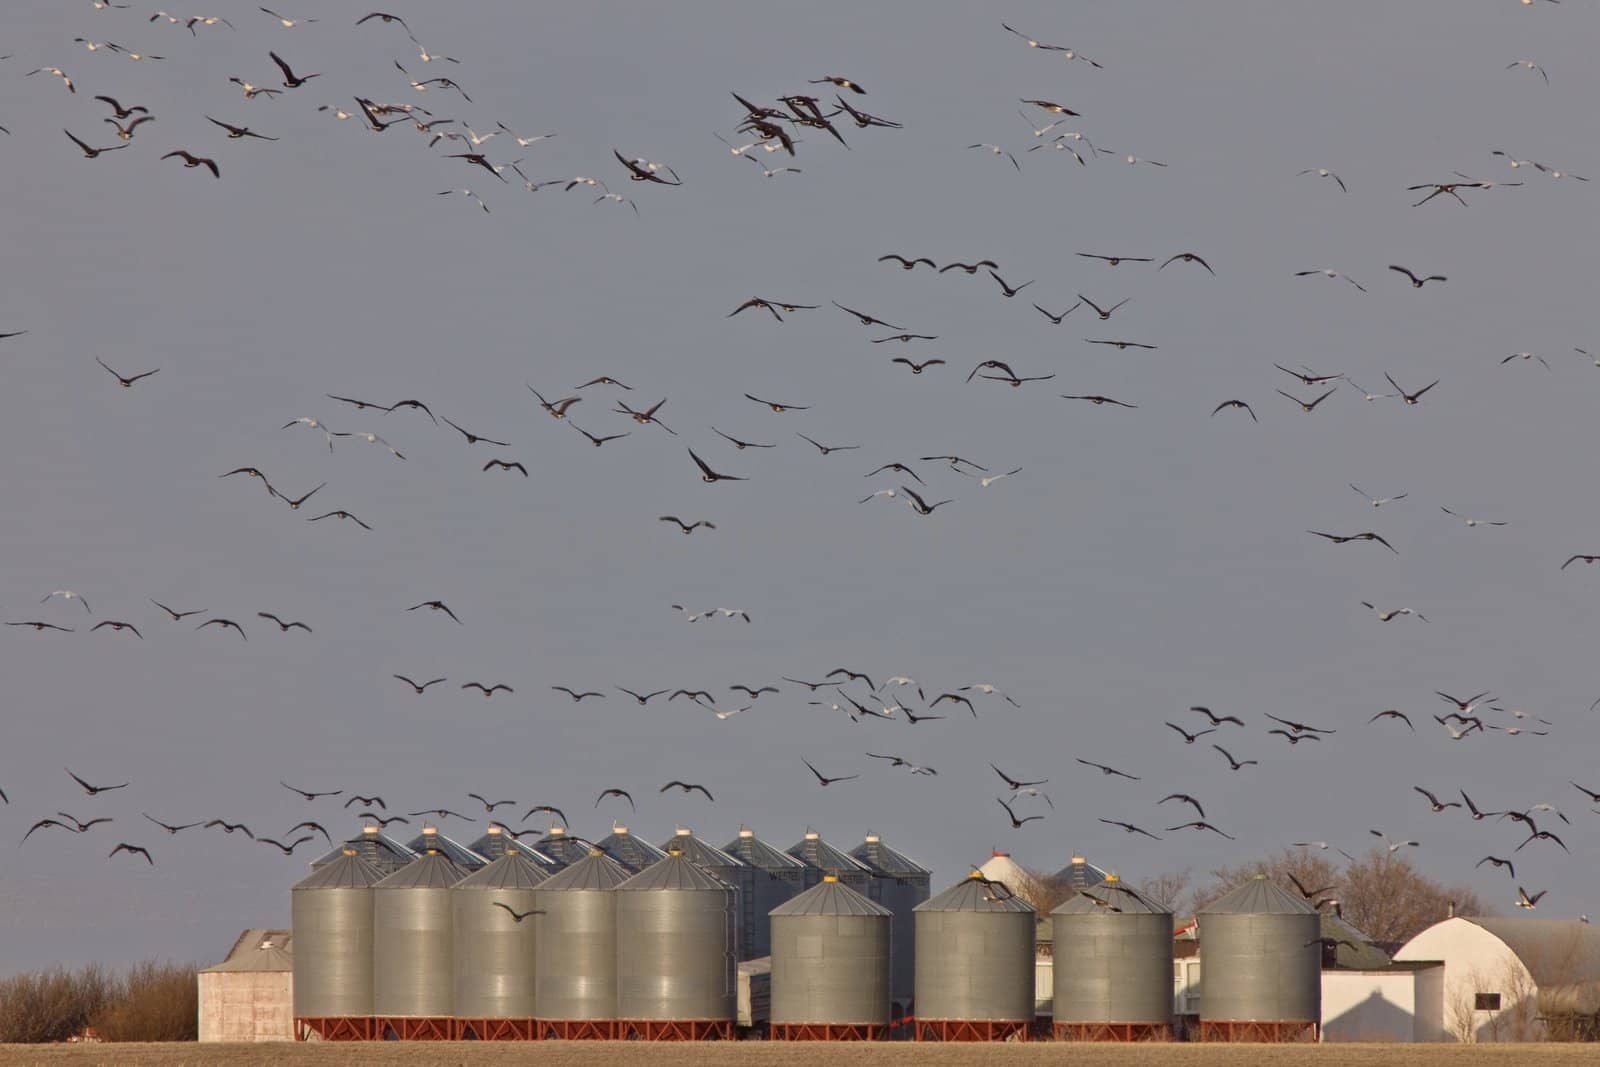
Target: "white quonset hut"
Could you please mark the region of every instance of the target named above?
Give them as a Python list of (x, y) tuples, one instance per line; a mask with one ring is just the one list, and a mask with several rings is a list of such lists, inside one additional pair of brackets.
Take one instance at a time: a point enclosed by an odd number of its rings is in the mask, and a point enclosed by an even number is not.
[(293, 1040), (293, 1011), (292, 938), (290, 930), (245, 929), (223, 961), (198, 972), (198, 1039), (202, 1042), (224, 1042), (237, 1043)]
[(1443, 920), (1416, 935), (1395, 954), (1395, 961), (1437, 961), (1443, 964), (1442, 997), (1436, 1032), (1422, 1039), (1471, 1042), (1546, 1040), (1594, 1040), (1600, 1036), (1600, 933), (1583, 920), (1459, 916)]

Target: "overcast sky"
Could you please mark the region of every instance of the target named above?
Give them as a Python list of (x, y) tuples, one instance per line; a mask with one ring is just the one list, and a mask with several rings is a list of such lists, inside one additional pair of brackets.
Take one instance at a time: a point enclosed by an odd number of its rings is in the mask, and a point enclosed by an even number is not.
[[(1515, 886), (1478, 858), (1513, 855), (1520, 827), (1429, 812), (1413, 784), (1497, 809), (1555, 803), (1573, 822), (1540, 816), (1574, 851), (1541, 840), (1516, 853), (1518, 880), (1556, 916), (1594, 911), (1594, 815), (1568, 779), (1600, 790), (1592, 642), (1600, 572), (1565, 558), (1600, 551), (1592, 456), (1596, 338), (1597, 186), (1508, 165), (1493, 149), (1587, 176), (1595, 168), (1595, 5), (1448, 0), (1200, 4), (932, 5), (541, 5), (504, 2), (390, 7), (439, 58), (426, 65), (399, 26), (352, 24), (369, 7), (300, 3), (322, 21), (289, 29), (237, 0), (207, 7), (235, 24), (198, 30), (75, 2), (13, 5), (3, 18), (7, 284), (0, 293), (0, 344), (0, 591), (6, 621), (49, 620), (75, 633), (8, 629), (0, 646), (7, 696), (0, 830), (13, 840), (57, 810), (116, 819), (81, 837), (42, 829), (0, 867), (0, 969), (157, 955), (214, 961), (243, 927), (288, 923), (288, 889), (309, 860), (198, 828), (171, 839), (144, 820), (240, 819), (269, 837), (303, 817), (354, 830), (338, 799), (307, 804), (277, 784), (381, 793), (393, 809), (474, 808), (467, 791), (564, 807), (577, 833), (600, 838), (618, 817), (655, 842), (683, 823), (719, 845), (745, 823), (782, 848), (811, 826), (845, 849), (871, 829), (951, 882), (997, 847), (1051, 870), (1076, 850), (1130, 879), (1249, 860), (1298, 839), (1365, 851), (1371, 828), (1422, 842), (1409, 856), (1509, 910)], [(354, 107), (353, 96), (416, 104), (476, 130), (558, 135), (522, 149), (502, 133), (481, 150), (538, 181), (592, 175), (638, 206), (495, 179), (404, 124), (378, 136), (317, 106)], [(798, 130), (797, 158), (751, 151), (775, 177), (729, 152), (745, 99), (770, 105), (827, 74), (864, 86), (851, 103), (904, 129)], [(835, 667), (916, 678), (927, 697), (981, 681), (1007, 692), (922, 724), (846, 720), (779, 676), (816, 680)], [(1435, 692), (1492, 694), (1551, 723), (1549, 737), (1445, 733)], [(1309, 416), (1273, 390), (1316, 396), (1272, 364), (1347, 376), (1369, 392), (1441, 382), (1414, 408), (1345, 385)], [(728, 684), (783, 686), (725, 722), (681, 700), (641, 708), (612, 689), (710, 688), (722, 708), (743, 706)], [(1045, 820), (1010, 829), (990, 760), (1013, 776), (1050, 778)], [(118, 145), (99, 93), (152, 111), (128, 148), (89, 161), (61, 133)], [(536, 406), (604, 373), (634, 389), (585, 388), (567, 421), (624, 438), (598, 449)], [(877, 263), (885, 253), (998, 261), (1014, 300), (986, 276)], [(476, 445), (417, 411), (356, 412), (324, 395), (407, 400), (511, 447)], [(276, 98), (246, 99), (228, 77), (279, 87), (269, 49), (315, 79)], [(1453, 172), (1525, 184), (1410, 205)], [(1203, 726), (1191, 703), (1247, 720), (1190, 746), (1162, 723)], [(1191, 792), (1235, 842), (1186, 830), (1170, 791)], [(630, 182), (612, 150), (672, 166), (682, 187)], [(832, 300), (938, 340), (882, 344)], [(987, 485), (919, 457), (947, 453), (1019, 475)], [(407, 457), (297, 425), (299, 416), (382, 435)], [(297, 513), (230, 469), (250, 464), (290, 496), (328, 484)], [(1338, 731), (1291, 749), (1265, 713)], [(823, 307), (784, 315), (727, 314), (751, 295)], [(897, 498), (858, 499), (905, 484), (947, 504), (925, 518)], [(986, 358), (1049, 382), (962, 381)], [(1053, 99), (1083, 116), (1037, 139), (1051, 117), (1018, 99)], [(744, 609), (752, 619), (685, 621), (672, 605)], [(179, 147), (217, 160), (222, 179), (158, 157)], [(1000, 20), (1104, 65), (1029, 49)], [(748, 481), (704, 485), (685, 448)], [(611, 412), (661, 400), (667, 432)], [(1105, 323), (1083, 307), (1051, 326), (1080, 293), (1102, 305), (1131, 299)], [(1380, 533), (1395, 545), (1326, 543), (1305, 531)], [(410, 89), (395, 60), (418, 78), (449, 76), (468, 92)], [(717, 800), (656, 792), (672, 777), (706, 784)], [(62, 767), (127, 790), (85, 798)], [(106, 854), (119, 840), (149, 846), (157, 866)], [(938, 769), (922, 777), (865, 757), (868, 750)], [(1087, 164), (1040, 145), (1070, 129)], [(450, 679), (418, 698), (391, 674)], [(280, 139), (230, 140), (206, 115)], [(641, 810), (593, 801), (609, 786), (630, 789)], [(903, 461), (928, 484), (864, 474)], [(854, 780), (819, 789), (800, 759)], [(1136, 410), (1059, 399), (1060, 393), (1108, 394)], [(1415, 290), (1389, 264), (1449, 278)], [(1261, 765), (1229, 773), (1212, 740)], [(194, 624), (214, 615), (239, 620), (249, 638)], [(167, 57), (133, 62), (73, 37)], [(124, 391), (94, 358), (124, 374), (161, 370)], [(1141, 777), (1111, 779), (1072, 762), (1081, 756)], [(1113, 268), (1074, 252), (1157, 257)], [(1125, 835), (1100, 817), (1152, 828), (1161, 842)], [(1347, 484), (1404, 499), (1373, 510)], [(1425, 614), (1381, 622), (1360, 601)], [(137, 624), (145, 638), (88, 627), (108, 618)], [(306, 519), (340, 507), (374, 527)], [(660, 514), (717, 524), (683, 537)], [(552, 684), (609, 693), (574, 706)], [(893, 356), (948, 361), (913, 377)], [(523, 462), (529, 475), (479, 468), (494, 456)], [(810, 407), (774, 415), (743, 393)], [(407, 606), (440, 597), (463, 622)], [(150, 600), (207, 614), (171, 623)], [(735, 451), (713, 427), (773, 449)], [(822, 455), (796, 434), (860, 449)], [(313, 627), (280, 634), (259, 610)], [(1509, 526), (1467, 528), (1440, 508)], [(512, 685), (487, 701), (461, 683)]]

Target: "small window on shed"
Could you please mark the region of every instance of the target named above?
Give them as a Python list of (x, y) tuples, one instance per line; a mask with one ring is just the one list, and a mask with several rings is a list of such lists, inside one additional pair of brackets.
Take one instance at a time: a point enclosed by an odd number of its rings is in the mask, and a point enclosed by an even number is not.
[(1499, 1011), (1501, 1007), (1501, 993), (1483, 993), (1475, 993), (1474, 1009), (1480, 1011)]

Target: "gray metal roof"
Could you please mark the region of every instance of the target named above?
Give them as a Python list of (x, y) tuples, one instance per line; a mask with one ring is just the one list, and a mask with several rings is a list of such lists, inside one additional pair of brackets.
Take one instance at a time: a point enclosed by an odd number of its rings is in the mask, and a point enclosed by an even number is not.
[(679, 828), (673, 837), (662, 843), (661, 849), (665, 851), (678, 850), (693, 862), (703, 867), (735, 867), (748, 866), (745, 862), (736, 856), (696, 838), (691, 831), (685, 828)]
[(468, 871), (473, 871), (487, 865), (489, 859), (431, 827), (427, 827), (416, 837), (406, 843), (406, 847), (419, 854), (432, 850), (442, 853), (458, 866)]
[(588, 856), (591, 847), (587, 842), (579, 841), (563, 828), (553, 828), (533, 844), (535, 848), (561, 865), (571, 865), (579, 862)]
[(1269, 881), (1265, 875), (1255, 875), (1225, 895), (1200, 909), (1197, 914), (1201, 916), (1209, 914), (1314, 914), (1317, 910), (1299, 894), (1286, 891)]
[(1034, 908), (1016, 895), (1004, 896), (995, 888), (984, 885), (980, 878), (969, 877), (958, 882), (915, 907), (917, 913), (936, 912), (1033, 913)]
[(603, 851), (632, 872), (638, 872), (666, 857), (667, 853), (645, 840), (634, 836), (625, 826), (616, 826), (611, 834), (596, 843)]
[(490, 825), (485, 833), (465, 847), (489, 861), (498, 859), (509, 851), (516, 850), (526, 855), (536, 863), (547, 868), (559, 866), (553, 858), (544, 855), (531, 845), (521, 843), (516, 834), (508, 831), (500, 824)]
[(879, 873), (904, 877), (932, 875), (930, 870), (882, 842), (880, 835), (869, 832), (862, 843), (850, 851), (849, 855)]
[(354, 849), (360, 856), (376, 866), (386, 874), (410, 862), (417, 854), (397, 839), (385, 834), (377, 826), (364, 826), (360, 834), (345, 841), (311, 862), (310, 866), (313, 871), (338, 860), (346, 849)]
[(789, 855), (803, 861), (806, 865), (829, 872), (865, 872), (871, 869), (850, 855), (841, 851), (824, 841), (816, 831), (807, 831), (802, 839), (788, 850)]
[(442, 851), (425, 854), (376, 883), (373, 889), (399, 889), (450, 888), (463, 879), (468, 873), (453, 862)]
[(726, 891), (733, 887), (710, 874), (683, 854), (669, 855), (617, 886), (618, 891), (684, 890), (691, 891), (717, 890)]
[(501, 857), (457, 883), (457, 889), (535, 889), (552, 876), (522, 851), (506, 851)]
[(770, 911), (769, 916), (838, 915), (892, 917), (892, 912), (836, 880), (826, 879), (820, 883), (788, 900)]
[(748, 864), (762, 870), (771, 872), (776, 871), (802, 869), (807, 866), (804, 862), (784, 852), (755, 836), (754, 832), (742, 827), (737, 837), (722, 848)]
[(1101, 910), (1114, 914), (1121, 913), (1144, 914), (1172, 914), (1169, 909), (1152, 900), (1114, 876), (1110, 876), (1107, 880), (1097, 885), (1079, 889), (1077, 893), (1053, 909), (1052, 915), (1090, 914)]
[(385, 873), (352, 850), (346, 850), (295, 884), (292, 889), (364, 888), (374, 885), (385, 877)]
[(1333, 966), (1340, 969), (1363, 970), (1375, 970), (1387, 968), (1392, 962), (1388, 954), (1371, 941), (1370, 937), (1337, 914), (1330, 912), (1322, 912), (1320, 937), (1333, 938), (1342, 943), (1336, 944), (1333, 953)]
[(614, 889), (630, 878), (630, 872), (608, 856), (597, 851), (583, 857), (552, 876), (538, 887), (541, 892), (573, 890), (605, 890)]
[(199, 973), (251, 972), (292, 972), (292, 931), (253, 928), (243, 931), (223, 961), (204, 969)]
[(1106, 879), (1107, 872), (1090, 863), (1083, 856), (1075, 855), (1070, 858), (1069, 864), (1055, 873), (1053, 877), (1064, 882), (1073, 888), (1080, 889), (1098, 884)]

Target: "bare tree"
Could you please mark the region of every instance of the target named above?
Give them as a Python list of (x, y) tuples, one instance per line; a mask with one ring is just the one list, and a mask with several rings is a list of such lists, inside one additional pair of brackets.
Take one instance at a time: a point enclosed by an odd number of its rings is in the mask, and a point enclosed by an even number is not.
[(1146, 880), (1138, 886), (1139, 892), (1153, 901), (1175, 912), (1179, 911), (1179, 904), (1184, 902), (1192, 882), (1192, 869), (1187, 867), (1178, 871), (1164, 873)]
[(1067, 880), (1040, 871), (1026, 870), (1026, 878), (1021, 887), (1012, 887), (1015, 893), (1034, 907), (1038, 917), (1048, 917), (1055, 908), (1075, 895), (1077, 891)]

